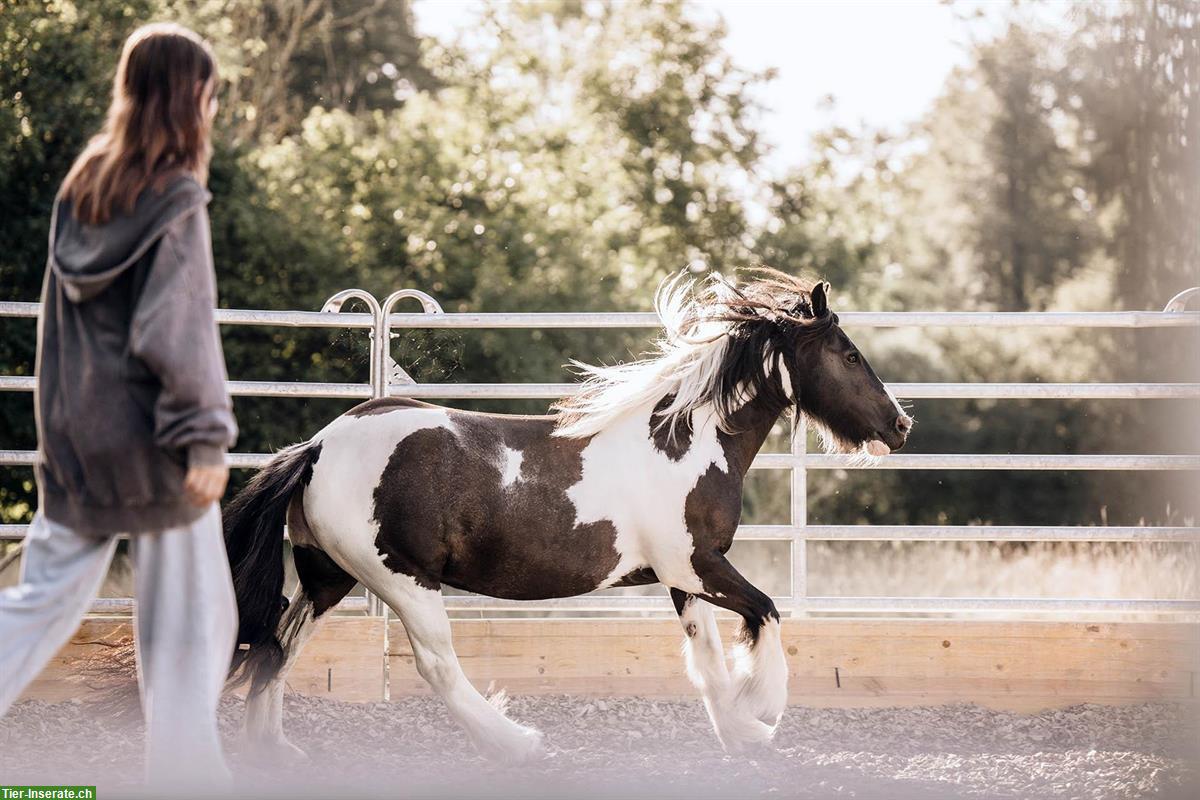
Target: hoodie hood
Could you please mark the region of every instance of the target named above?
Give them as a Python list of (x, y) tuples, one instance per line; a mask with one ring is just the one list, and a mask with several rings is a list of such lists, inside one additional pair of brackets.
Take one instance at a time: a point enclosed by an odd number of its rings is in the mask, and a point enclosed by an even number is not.
[(67, 298), (74, 303), (86, 301), (103, 291), (126, 269), (137, 262), (162, 236), (171, 224), (205, 206), (211, 198), (209, 192), (189, 176), (181, 175), (170, 180), (160, 192), (150, 187), (142, 192), (131, 211), (115, 214), (108, 222), (98, 225), (83, 224), (73, 216), (71, 203), (60, 196), (55, 203), (52, 219), (49, 246), (51, 268), (61, 282)]

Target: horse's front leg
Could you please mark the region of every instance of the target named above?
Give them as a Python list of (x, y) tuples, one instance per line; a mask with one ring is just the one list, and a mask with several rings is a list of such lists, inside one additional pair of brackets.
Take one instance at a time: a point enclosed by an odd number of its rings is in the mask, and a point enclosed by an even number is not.
[[(771, 599), (743, 578), (721, 554), (714, 553), (706, 557), (693, 557), (693, 565), (705, 591), (697, 597), (672, 589), (672, 596), (686, 633), (685, 650), (688, 660), (689, 676), (703, 695), (716, 731), (727, 749), (735, 751), (747, 744), (769, 740), (786, 706), (788, 670), (782, 647), (779, 615)], [(698, 598), (733, 611), (742, 617), (734, 652), (734, 668), (731, 675), (726, 672), (720, 641), (711, 609)]]
[(773, 729), (745, 709), (739, 707), (735, 685), (727, 667), (722, 643), (712, 606), (695, 595), (671, 588), (671, 596), (685, 633), (683, 649), (688, 678), (700, 693), (717, 736), (728, 752), (737, 752), (751, 744), (765, 742), (771, 738)]

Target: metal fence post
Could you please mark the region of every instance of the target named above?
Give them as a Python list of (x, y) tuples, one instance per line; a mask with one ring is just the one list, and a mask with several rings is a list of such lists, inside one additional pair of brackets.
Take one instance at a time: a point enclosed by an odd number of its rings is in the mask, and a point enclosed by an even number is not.
[(791, 452), (792, 458), (790, 500), (790, 523), (793, 528), (791, 547), (791, 584), (792, 616), (798, 616), (805, 612), (807, 603), (807, 537), (804, 529), (807, 525), (807, 424), (804, 415), (798, 412), (794, 419), (791, 440)]
[(404, 289), (393, 292), (382, 302), (378, 319), (376, 324), (381, 344), (375, 357), (378, 363), (373, 363), (373, 368), (377, 369), (382, 378), (383, 387), (381, 396), (387, 396), (389, 392), (388, 385), (391, 379), (393, 365), (404, 383), (415, 383), (403, 368), (393, 362), (390, 355), (390, 344), (391, 336), (389, 319), (395, 305), (402, 299), (413, 298), (420, 301), (424, 313), (437, 315), (444, 313), (438, 301), (426, 293), (416, 289)]
[[(369, 293), (360, 289), (347, 289), (337, 293), (327, 300), (321, 310), (326, 313), (338, 313), (348, 300), (360, 300), (368, 306), (372, 317), (372, 328), (370, 332), (369, 381), (373, 400), (387, 396), (387, 375), (384, 366), (384, 360), (387, 350), (384, 344), (388, 339), (386, 319), (377, 300)], [(387, 616), (388, 608), (385, 603), (367, 589), (365, 595), (368, 616)]]
[(1200, 296), (1200, 287), (1193, 287), (1183, 290), (1177, 294), (1168, 301), (1163, 310), (1164, 313), (1172, 313), (1185, 311), (1187, 303), (1194, 297)]
[[(425, 313), (440, 314), (444, 312), (437, 300), (425, 293), (414, 289), (404, 289), (393, 292), (380, 304), (372, 294), (360, 289), (349, 289), (338, 292), (328, 299), (322, 307), (322, 313), (338, 313), (347, 301), (359, 300), (368, 306), (372, 317), (372, 326), (370, 332), (369, 379), (373, 400), (387, 397), (389, 393), (390, 359), (390, 332), (389, 317), (394, 307), (401, 299), (414, 298), (419, 300)], [(365, 593), (368, 614), (372, 616), (388, 616), (388, 606), (368, 589)]]
[[(369, 379), (373, 400), (386, 395), (386, 374), (380, 367), (380, 342), (387, 337), (380, 335), (382, 316), (380, 304), (372, 295), (362, 289), (347, 289), (333, 295), (323, 305), (321, 311), (325, 313), (338, 313), (348, 300), (359, 300), (368, 306), (372, 319), (372, 329), (370, 333)], [(382, 329), (386, 332), (385, 324)]]

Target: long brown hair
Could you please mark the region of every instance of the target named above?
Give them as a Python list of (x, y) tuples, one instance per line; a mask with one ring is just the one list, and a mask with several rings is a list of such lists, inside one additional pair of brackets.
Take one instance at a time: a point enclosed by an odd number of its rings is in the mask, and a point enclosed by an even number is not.
[(184, 172), (205, 183), (211, 151), (209, 114), (201, 102), (202, 88), (216, 81), (216, 62), (211, 49), (196, 33), (176, 24), (160, 23), (143, 26), (127, 38), (114, 79), (112, 99), (103, 128), (93, 137), (73, 165), (62, 185), (61, 195), (73, 204), (73, 215), (83, 223), (98, 224), (108, 221), (115, 212), (131, 210), (140, 194), (149, 186), (160, 187), (168, 176)]

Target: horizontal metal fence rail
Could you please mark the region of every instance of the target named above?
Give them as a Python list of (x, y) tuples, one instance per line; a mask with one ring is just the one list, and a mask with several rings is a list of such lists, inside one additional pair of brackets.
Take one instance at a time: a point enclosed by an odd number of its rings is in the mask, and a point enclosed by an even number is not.
[[(1200, 610), (1200, 602), (1188, 600), (1110, 599), (1036, 597), (1015, 598), (929, 597), (807, 596), (804, 605), (804, 611), (859, 613), (897, 612), (912, 613), (1017, 612), (1059, 613), (1064, 612), (1163, 614), (1193, 613)], [(666, 596), (593, 595), (538, 601), (503, 600), (480, 596), (449, 595), (444, 598), (447, 607), (454, 610), (489, 611), (527, 611), (533, 607), (556, 611), (673, 611), (672, 601)], [(773, 598), (778, 602), (787, 602), (790, 598), (785, 596)]]
[[(940, 614), (951, 613), (1061, 613), (1163, 615), (1191, 614), (1199, 610), (1196, 602), (1184, 600), (1106, 599), (1039, 597), (1020, 598), (827, 596), (806, 597), (806, 611), (853, 614), (900, 613)], [(576, 597), (536, 601), (506, 600), (470, 595), (444, 595), (445, 606), (451, 611), (482, 612), (521, 612), (538, 611), (598, 613), (611, 612), (652, 612), (675, 615), (670, 597), (657, 595), (615, 596), (589, 594)], [(134, 606), (132, 598), (97, 598), (91, 608), (94, 613), (131, 612)], [(335, 607), (340, 611), (365, 612), (369, 607), (368, 599), (360, 596), (346, 598)], [(776, 601), (786, 601), (788, 597), (776, 597)]]
[[(1200, 383), (1173, 383), (1151, 384), (1125, 383), (995, 383), (892, 383), (888, 386), (899, 399), (1200, 399)], [(573, 395), (579, 389), (576, 383), (430, 383), (389, 386), (388, 395), (418, 399), (476, 399), (499, 400), (526, 399), (556, 399)], [(372, 397), (370, 384), (346, 383), (248, 381), (229, 381), (227, 385), (231, 395), (238, 396), (362, 399)], [(36, 386), (33, 376), (0, 376), (0, 392), (32, 392)]]
[[(1000, 526), (983, 525), (963, 526), (829, 525), (746, 524), (738, 527), (738, 541), (910, 541), (933, 542), (940, 541), (973, 542), (1141, 542), (1200, 542), (1200, 528), (1179, 526)], [(17, 541), (25, 536), (28, 526), (23, 524), (0, 524), (0, 540)]]
[[(778, 599), (790, 602), (794, 612), (867, 613), (1049, 612), (1178, 614), (1200, 612), (1200, 600), (1050, 598), (868, 597), (814, 597), (807, 594), (805, 543), (809, 541), (953, 541), (1200, 542), (1200, 527), (807, 525), (806, 476), (808, 470), (888, 469), (1007, 470), (1200, 470), (1200, 455), (1124, 454), (896, 454), (877, 461), (854, 455), (806, 453), (802, 437), (795, 437), (792, 453), (761, 453), (751, 466), (756, 469), (788, 469), (793, 473), (792, 524), (782, 525), (742, 525), (738, 539), (789, 541), (792, 546), (792, 594)], [(366, 329), (374, 332), (395, 329), (496, 329), (655, 328), (660, 324), (653, 313), (442, 313), (435, 300), (418, 292), (398, 292), (381, 304), (356, 289), (337, 294), (322, 312), (219, 309), (216, 316), (221, 325)], [(1200, 313), (1181, 310), (1194, 291), (1181, 294), (1162, 312), (847, 312), (839, 315), (845, 327), (1070, 328), (1132, 329), (1200, 327)], [(572, 383), (487, 384), (385, 384), (376, 368), (388, 355), (373, 344), (371, 383), (229, 381), (230, 394), (238, 396), (363, 399), (382, 394), (428, 399), (550, 399), (570, 395), (578, 388)], [(901, 383), (889, 387), (903, 399), (1139, 400), (1200, 398), (1200, 383)], [(447, 606), (464, 611), (666, 611), (671, 607), (666, 597), (593, 595), (537, 602), (507, 601), (475, 596), (447, 595)], [(0, 302), (0, 317), (33, 319), (38, 315), (39, 303)], [(32, 465), (36, 455), (33, 451), (0, 450), (0, 467)], [(270, 454), (232, 453), (228, 461), (233, 468), (259, 468), (269, 459)], [(0, 376), (0, 391), (29, 392), (35, 388), (32, 376)], [(389, 313), (395, 301), (410, 297), (420, 299), (427, 313)], [(363, 299), (373, 313), (332, 313), (350, 299)], [(344, 610), (379, 609), (369, 598), (348, 598), (338, 607)], [(25, 525), (0, 525), (0, 540), (23, 538)], [(98, 599), (96, 610), (128, 609), (130, 599)]]
[[(838, 312), (843, 327), (872, 328), (914, 327), (1024, 328), (1033, 327), (1089, 328), (1147, 328), (1194, 327), (1200, 324), (1200, 312), (1175, 311), (1171, 312), (1124, 311), (1120, 312)], [(484, 313), (445, 313), (436, 315), (413, 313), (391, 313), (388, 318), (388, 327), (406, 329), (494, 329), (509, 328), (550, 329), (658, 328), (660, 324), (654, 312), (584, 312), (562, 313), (533, 312), (521, 313), (488, 312)], [(262, 326), (338, 328), (372, 328), (373, 322), (371, 314), (353, 313), (330, 314), (323, 312), (218, 309), (215, 316), (220, 324)], [(0, 317), (37, 318), (39, 303), (0, 301)]]
[[(857, 454), (808, 454), (805, 460), (806, 469), (835, 470), (878, 469), (885, 470), (987, 470), (1010, 471), (1018, 470), (1137, 471), (1185, 471), (1200, 470), (1200, 455), (1067, 455), (1045, 454), (1018, 455), (998, 454), (894, 454), (882, 459), (867, 459)], [(751, 464), (751, 469), (794, 469), (794, 455), (784, 453), (760, 453)], [(228, 466), (237, 469), (259, 469), (272, 458), (272, 454), (252, 453), (230, 453), (227, 457)], [(0, 466), (33, 466), (36, 456), (36, 451), (0, 450)]]

